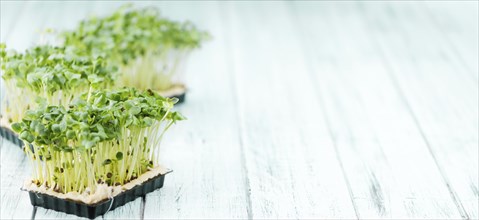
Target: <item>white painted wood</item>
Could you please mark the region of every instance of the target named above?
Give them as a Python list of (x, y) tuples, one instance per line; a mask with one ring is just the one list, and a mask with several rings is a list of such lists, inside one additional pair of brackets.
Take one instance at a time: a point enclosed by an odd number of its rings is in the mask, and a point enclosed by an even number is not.
[[(89, 6), (89, 10), (87, 12), (85, 18), (95, 16), (100, 17), (107, 16), (114, 12), (115, 11), (120, 7), (123, 5), (128, 4), (128, 2), (118, 1), (97, 1), (93, 6), (91, 3), (85, 2), (84, 1), (84, 5)], [(74, 24), (73, 27), (76, 27), (76, 24)]]
[(93, 14), (98, 3), (97, 1), (61, 1), (53, 3), (55, 6), (53, 8), (49, 8), (45, 13), (52, 14), (46, 23), (45, 28), (51, 29), (56, 33), (66, 30), (71, 30), (76, 28), (81, 20), (85, 19)]
[[(68, 219), (85, 219), (87, 218), (82, 218), (75, 215), (63, 213), (64, 212), (60, 212), (53, 210), (47, 209), (40, 207), (36, 207), (36, 209), (35, 214), (33, 219), (55, 220)], [(102, 216), (98, 217), (95, 219), (102, 219)]]
[[(446, 59), (438, 62), (434, 57), (434, 53), (425, 53), (420, 51), (434, 47), (431, 32), (422, 32), (418, 29), (421, 25), (412, 26), (412, 20), (424, 21), (419, 17), (425, 12), (417, 5), (409, 4), (391, 5), (399, 18), (410, 17), (411, 21), (407, 19), (397, 19), (392, 25), (397, 26), (403, 38), (394, 38), (394, 47), (385, 47), (385, 42), (381, 42), (382, 47), (396, 79), (413, 113), (418, 126), (426, 140), (437, 162), (445, 181), (449, 184), (450, 191), (463, 217), (474, 219), (478, 218), (479, 197), (478, 193), (479, 161), (478, 137), (479, 133), (479, 94), (477, 82), (467, 80), (471, 78), (461, 74), (453, 63)], [(403, 56), (393, 52), (401, 48), (406, 48), (406, 52)], [(479, 21), (475, 20), (476, 25), (470, 25), (469, 33), (474, 34), (474, 26), (478, 26)], [(477, 43), (477, 39), (468, 41), (472, 47)], [(381, 37), (381, 39), (387, 40), (389, 38)], [(388, 40), (390, 46), (392, 40)]]
[(33, 212), (33, 207), (30, 202), (28, 193), (20, 190), (23, 183), (31, 174), (31, 169), (30, 165), (22, 150), (17, 146), (6, 140), (0, 137), (0, 159), (1, 163), (0, 170), (0, 219), (31, 219)]
[(178, 123), (169, 133), (162, 144), (162, 160), (165, 165), (175, 171), (166, 176), (164, 188), (146, 196), (144, 219), (208, 219), (212, 218), (227, 219), (247, 219), (250, 208), (248, 202), (248, 187), (241, 155), (240, 137), (238, 133), (238, 122), (234, 92), (234, 82), (230, 73), (231, 69), (227, 60), (228, 52), (225, 48), (227, 38), (222, 21), (218, 19), (220, 10), (219, 6), (214, 2), (193, 3), (189, 2), (157, 2), (164, 15), (179, 20), (191, 19), (201, 28), (209, 31), (214, 40), (206, 43), (201, 49), (193, 53), (189, 61), (186, 72), (187, 84), (189, 88), (185, 103), (177, 107), (189, 120)]
[(40, 38), (40, 32), (44, 30), (44, 25), (47, 18), (52, 15), (48, 13), (48, 12), (54, 4), (53, 2), (46, 3), (38, 2), (25, 2), (25, 6), (22, 10), (21, 16), (15, 20), (14, 26), (9, 34), (9, 37), (5, 41), (7, 48), (12, 48), (18, 51), (23, 51), (28, 48), (36, 44)]
[(341, 166), (340, 159), (336, 153), (312, 85), (309, 82), (307, 70), (303, 64), (302, 51), (297, 41), (291, 16), (282, 2), (264, 2), (260, 3), (244, 2), (229, 2), (225, 6), (223, 15), (230, 39), (226, 47), (231, 53), (231, 74), (235, 75), (237, 99), (245, 158), (251, 190), (252, 218), (278, 218), (283, 219), (300, 218), (356, 218), (355, 212)]
[(0, 11), (1, 15), (0, 26), (0, 42), (5, 42), (5, 41), (7, 37), (15, 26), (15, 21), (17, 21), (17, 18), (20, 17), (25, 7), (26, 2), (8, 1), (0, 1)]
[[(334, 60), (319, 60), (313, 69), (317, 80), (319, 91), (327, 107), (332, 129), (340, 149), (348, 176), (351, 180), (356, 204), (361, 218), (460, 218), (456, 205), (450, 197), (445, 183), (413, 118), (403, 102), (400, 92), (396, 90), (393, 83), (388, 77), (388, 70), (374, 45), (374, 39), (368, 33), (370, 27), (361, 23), (361, 17), (355, 4), (345, 3), (335, 5), (315, 4), (301, 5), (304, 10), (299, 11), (298, 17), (307, 16), (300, 22), (305, 25), (307, 20), (314, 20), (319, 22), (310, 29), (303, 28), (310, 37), (305, 45), (310, 46), (312, 56), (323, 58), (327, 57)], [(376, 10), (367, 14), (377, 15), (374, 20), (384, 22), (393, 18), (385, 16), (379, 17)], [(319, 21), (326, 16), (331, 12), (331, 20)], [(379, 29), (375, 32), (382, 33), (389, 30)], [(397, 26), (389, 26), (392, 33)], [(370, 3), (366, 2), (363, 7), (369, 8)], [(317, 13), (319, 8), (325, 8), (321, 13)], [(403, 51), (396, 47), (395, 53)], [(329, 41), (321, 40), (326, 37)], [(311, 13), (306, 13), (307, 8)]]
[[(319, 99), (326, 110), (326, 116), (329, 122), (330, 130), (342, 159), (347, 176), (351, 184), (352, 192), (359, 217), (366, 219), (400, 217), (399, 213), (405, 213), (407, 209), (400, 206), (394, 207), (394, 200), (399, 201), (400, 197), (395, 193), (398, 189), (394, 189), (394, 177), (387, 158), (377, 138), (363, 104), (359, 98), (356, 90), (351, 87), (364, 81), (355, 82), (344, 77), (344, 70), (342, 65), (351, 65), (358, 56), (352, 57), (360, 48), (352, 48), (347, 52), (345, 48), (351, 47), (350, 42), (345, 42), (349, 45), (343, 47), (344, 39), (338, 39), (339, 32), (343, 33), (345, 29), (351, 31), (356, 31), (350, 26), (356, 26), (355, 17), (349, 9), (343, 12), (348, 14), (342, 20), (338, 20), (333, 6), (329, 3), (316, 3), (293, 3), (292, 8), (296, 23), (299, 24), (296, 30), (300, 32), (305, 54), (302, 56), (307, 64)], [(352, 74), (359, 70), (363, 73), (367, 65), (361, 66), (356, 64)], [(363, 43), (362, 36), (354, 35), (354, 40)], [(338, 30), (341, 26), (345, 26), (344, 30)], [(365, 61), (369, 58), (365, 57), (361, 60)]]
[[(114, 210), (107, 212), (103, 217), (103, 219), (141, 219), (141, 216), (143, 212), (142, 207), (142, 198), (137, 198), (137, 199), (124, 205), (124, 206), (119, 207)], [(100, 218), (99, 216), (97, 219)]]
[(479, 65), (477, 65), (479, 58), (479, 43), (477, 39), (479, 39), (479, 27), (478, 23), (479, 19), (479, 1), (425, 1), (421, 4), (414, 5), (416, 7), (425, 6), (426, 10), (421, 10), (420, 14), (430, 16), (432, 22), (432, 26), (436, 28), (440, 33), (434, 38), (445, 38), (447, 44), (452, 51), (451, 58), (455, 58), (460, 60), (463, 67), (468, 70), (475, 76), (476, 80), (479, 78)]

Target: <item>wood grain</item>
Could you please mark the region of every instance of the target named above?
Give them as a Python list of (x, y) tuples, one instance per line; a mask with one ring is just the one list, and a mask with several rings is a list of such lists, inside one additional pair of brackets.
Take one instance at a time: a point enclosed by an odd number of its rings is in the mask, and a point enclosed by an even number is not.
[(347, 183), (344, 178), (340, 160), (337, 156), (329, 135), (311, 84), (308, 83), (307, 72), (300, 56), (302, 52), (291, 31), (294, 24), (290, 20), (283, 2), (273, 2), (253, 3), (247, 2), (235, 2), (225, 6), (224, 13), (230, 41), (228, 47), (232, 54), (232, 62), (231, 74), (235, 75), (239, 116), (242, 121), (240, 125), (243, 141), (245, 158), (251, 190), (252, 218), (355, 218), (356, 214), (349, 195)]
[[(20, 190), (25, 180), (30, 176), (31, 170), (30, 164), (27, 163), (28, 161), (21, 149), (17, 146), (2, 138), (0, 139), (0, 158), (2, 162), (0, 170), (0, 219), (29, 219), (33, 217), (33, 208), (30, 203), (28, 193)], [(7, 163), (3, 161), (10, 161)]]
[[(443, 49), (442, 45), (434, 41), (434, 32), (424, 29), (420, 30), (414, 27), (427, 27), (428, 23), (417, 23), (417, 21), (428, 21), (419, 17), (425, 13), (421, 5), (401, 4), (400, 6), (394, 5), (389, 5), (390, 8), (394, 8), (396, 15), (401, 18), (408, 16), (412, 20), (406, 19), (397, 19), (392, 25), (396, 26), (402, 33), (403, 39), (396, 39), (392, 45), (408, 49), (404, 57), (390, 52), (394, 47), (385, 48), (383, 43), (384, 52), (398, 86), (403, 92), (404, 98), (419, 129), (448, 187), (451, 196), (459, 210), (462, 217), (474, 219), (478, 217), (478, 197), (477, 193), (479, 173), (479, 153), (477, 148), (479, 129), (477, 123), (466, 123), (479, 121), (478, 108), (479, 93), (477, 81), (471, 79), (467, 73), (453, 64), (450, 59), (438, 57)], [(416, 26), (410, 25), (415, 20)], [(474, 46), (469, 49), (474, 52)], [(380, 38), (387, 40), (386, 36)], [(440, 63), (435, 59), (440, 59)]]
[(479, 15), (478, 10), (479, 6), (479, 2), (475, 1), (463, 1), (459, 3), (450, 1), (434, 2), (426, 2), (426, 1), (421, 4), (415, 5), (416, 8), (423, 8), (418, 15), (425, 15), (430, 17), (430, 19), (423, 19), (431, 21), (431, 26), (439, 33), (433, 38), (443, 38), (451, 51), (449, 58), (454, 60), (456, 58), (459, 62), (458, 67), (468, 70), (476, 79), (476, 84), (479, 77), (479, 65), (476, 64), (479, 59), (479, 43), (477, 40), (479, 37), (479, 29), (478, 25)]
[[(359, 8), (349, 4), (330, 6), (313, 4), (304, 7), (299, 16), (309, 15), (308, 20), (320, 20), (313, 17), (319, 13), (305, 13), (306, 7), (313, 12), (323, 6), (321, 18), (327, 17), (327, 12), (331, 13), (331, 20), (320, 22), (316, 29), (311, 28), (306, 32), (312, 37), (306, 44), (315, 51), (310, 55), (320, 58), (338, 56), (328, 64), (316, 61), (310, 63), (320, 63), (312, 70), (317, 73), (318, 88), (330, 108), (328, 116), (335, 122), (331, 124), (337, 136), (336, 140), (349, 149), (340, 152), (350, 156), (343, 160), (348, 171), (347, 176), (354, 179), (353, 194), (358, 195), (357, 203), (360, 217), (369, 218), (387, 217), (410, 218), (460, 218), (454, 198), (450, 198), (448, 184), (429, 149), (429, 143), (424, 138), (421, 130), (417, 128), (416, 118), (405, 105), (401, 89), (396, 89), (394, 79), (388, 79), (389, 66), (385, 65), (382, 55), (375, 47), (373, 42), (377, 40), (364, 30), (372, 27), (360, 23), (361, 15), (357, 14)], [(397, 36), (394, 32), (398, 25), (383, 25), (372, 32), (386, 35)], [(388, 11), (381, 8), (374, 12), (367, 11), (366, 14), (381, 15), (378, 11), (382, 11), (384, 16), (376, 17), (370, 21), (385, 22), (392, 19)], [(359, 155), (352, 153), (357, 148), (361, 149), (356, 153), (365, 155), (360, 161), (350, 164)], [(329, 41), (323, 40), (320, 34), (325, 32), (333, 35)], [(393, 53), (402, 53), (401, 47), (394, 47)], [(365, 8), (374, 8), (373, 3), (364, 3)], [(346, 125), (337, 127), (339, 121), (346, 121)], [(366, 150), (377, 144), (380, 149)], [(392, 43), (382, 45), (391, 49)], [(355, 97), (357, 101), (352, 99), (346, 97)], [(382, 160), (384, 164), (376, 164)], [(334, 44), (328, 47), (327, 43)], [(378, 29), (387, 27), (391, 29)], [(363, 168), (358, 170), (361, 164)]]
[(0, 3), (0, 11), (1, 15), (0, 26), (0, 42), (5, 42), (7, 38), (7, 37), (12, 31), (15, 26), (16, 23), (26, 7), (26, 2), (3, 1), (2, 1)]

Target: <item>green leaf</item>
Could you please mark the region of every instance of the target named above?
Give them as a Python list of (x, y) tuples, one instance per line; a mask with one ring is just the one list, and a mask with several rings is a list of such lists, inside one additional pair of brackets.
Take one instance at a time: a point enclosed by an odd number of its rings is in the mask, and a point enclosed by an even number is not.
[(133, 115), (136, 115), (140, 113), (141, 112), (141, 108), (136, 106), (133, 106), (133, 107), (129, 109), (129, 113)]
[(82, 145), (85, 149), (89, 149), (93, 147), (94, 145), (95, 147), (95, 142), (92, 140), (84, 140), (80, 143), (82, 143)]
[(71, 130), (70, 130), (66, 132), (66, 137), (69, 139), (74, 139), (76, 135), (75, 131)]
[(34, 137), (31, 133), (27, 131), (22, 131), (24, 132), (20, 133), (20, 139), (27, 141), (28, 143), (32, 143), (34, 141)]
[(12, 130), (18, 133), (21, 131), (24, 125), (24, 123), (18, 122), (11, 124), (11, 126)]
[(47, 129), (46, 128), (43, 124), (39, 123), (37, 123), (35, 127), (35, 132), (42, 136), (46, 134), (47, 133)]
[(18, 69), (22, 74), (26, 74), (27, 68), (26, 64), (24, 63), (20, 63), (18, 67)]
[(54, 133), (60, 133), (61, 132), (61, 128), (59, 124), (53, 124), (51, 128)]
[(143, 121), (146, 127), (150, 127), (154, 122), (154, 120), (148, 117), (144, 117), (146, 118), (143, 118)]

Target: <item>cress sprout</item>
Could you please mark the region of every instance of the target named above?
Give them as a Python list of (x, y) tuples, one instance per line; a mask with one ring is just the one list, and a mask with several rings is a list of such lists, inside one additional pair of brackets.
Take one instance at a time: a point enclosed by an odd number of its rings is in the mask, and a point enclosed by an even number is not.
[(176, 81), (186, 59), (192, 50), (199, 47), (203, 41), (209, 38), (209, 33), (198, 30), (191, 22), (175, 22), (160, 16), (158, 9), (152, 7), (134, 10), (130, 5), (125, 5), (109, 16), (103, 17), (93, 17), (82, 21), (74, 31), (63, 32), (65, 45), (71, 45), (96, 55), (104, 55), (119, 64), (121, 74), (120, 87), (126, 86), (141, 89), (152, 89), (162, 91), (169, 90), (178, 85)]
[(6, 117), (9, 123), (16, 122), (23, 118), (25, 111), (36, 107), (40, 101), (50, 105), (58, 105), (67, 106), (75, 97), (84, 92), (98, 88), (105, 88), (112, 87), (115, 77), (115, 72), (117, 68), (111, 65), (103, 58), (98, 56), (94, 57), (81, 50), (74, 47), (59, 47), (44, 45), (31, 48), (22, 53), (5, 49), (5, 44), (0, 44), (0, 58), (2, 74), (7, 95), (4, 98), (2, 105), (2, 117)]
[(135, 179), (149, 169), (158, 166), (160, 142), (166, 130), (176, 121), (184, 119), (182, 115), (172, 110), (177, 98), (165, 98), (150, 90), (140, 92), (136, 89), (126, 88), (116, 91), (98, 91), (83, 95), (72, 102), (69, 107), (57, 106), (42, 106), (34, 110), (28, 110), (22, 121), (12, 124), (13, 129), (25, 143), (33, 145), (33, 150), (27, 147), (23, 148), (33, 165), (33, 183), (61, 193), (76, 192), (93, 194), (99, 184), (106, 184), (110, 186), (122, 185)]

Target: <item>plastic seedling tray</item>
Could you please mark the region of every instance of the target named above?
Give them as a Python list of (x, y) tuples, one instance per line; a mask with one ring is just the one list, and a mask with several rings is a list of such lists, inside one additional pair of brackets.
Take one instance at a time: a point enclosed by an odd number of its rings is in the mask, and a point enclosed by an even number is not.
[(10, 129), (6, 127), (2, 126), (0, 126), (0, 136), (1, 136), (5, 139), (21, 147), (23, 146), (23, 141), (19, 139), (17, 134)]
[(175, 84), (171, 89), (164, 91), (160, 91), (159, 93), (165, 97), (173, 98), (178, 98), (178, 100), (177, 104), (183, 103), (185, 100), (186, 93), (187, 91), (186, 87), (182, 84)]
[[(24, 144), (22, 140), (18, 138), (18, 136), (15, 132), (8, 128), (3, 126), (0, 126), (0, 136), (18, 146), (21, 148), (25, 145)], [(30, 145), (30, 148), (33, 152), (33, 147), (34, 146)]]
[(180, 104), (184, 102), (185, 100), (186, 92), (181, 93), (183, 94), (179, 94), (171, 96), (169, 97), (173, 97), (178, 98), (178, 100), (177, 104)]
[(93, 219), (130, 202), (138, 198), (142, 197), (151, 192), (162, 187), (164, 183), (165, 175), (172, 171), (154, 177), (138, 185), (115, 196), (111, 199), (104, 200), (95, 204), (83, 204), (85, 203), (65, 199), (61, 199), (50, 195), (29, 191), (30, 200), (32, 205), (70, 214), (91, 219)]

